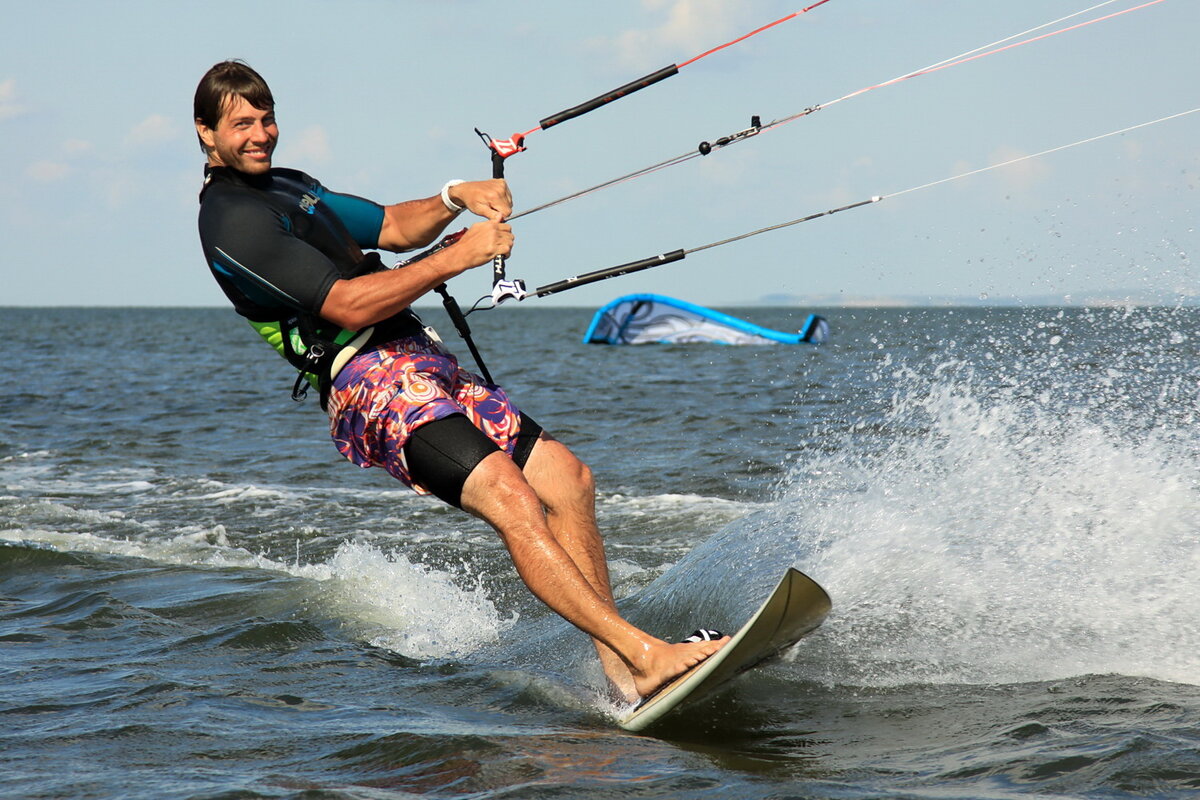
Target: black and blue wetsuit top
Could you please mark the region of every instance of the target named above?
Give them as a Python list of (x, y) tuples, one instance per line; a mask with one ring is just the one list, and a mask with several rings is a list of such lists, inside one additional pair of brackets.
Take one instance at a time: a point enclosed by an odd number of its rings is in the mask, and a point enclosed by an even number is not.
[[(200, 195), (199, 232), (208, 267), (238, 313), (252, 322), (269, 322), (304, 314), (319, 321), (319, 313), (333, 282), (386, 268), (375, 254), (364, 256), (363, 248), (376, 249), (384, 218), (383, 206), (360, 197), (332, 192), (304, 172), (276, 167), (263, 175), (250, 175), (225, 167), (205, 167), (205, 185)], [(418, 333), (423, 328), (417, 316), (407, 309), (376, 325), (375, 343)]]

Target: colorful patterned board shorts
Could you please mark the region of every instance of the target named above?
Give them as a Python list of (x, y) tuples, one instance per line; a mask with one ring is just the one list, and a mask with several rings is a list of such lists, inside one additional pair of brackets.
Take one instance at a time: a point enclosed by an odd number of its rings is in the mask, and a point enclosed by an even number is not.
[(381, 467), (398, 480), (423, 495), (430, 492), (411, 479), (403, 450), (412, 432), (424, 423), (461, 413), (511, 457), (520, 427), (520, 412), (502, 389), (486, 383), (481, 377), (460, 368), (457, 359), (439, 343), (421, 334), (392, 341), (355, 356), (334, 379), (328, 403), (332, 438), (336, 447), (347, 459), (361, 467)]

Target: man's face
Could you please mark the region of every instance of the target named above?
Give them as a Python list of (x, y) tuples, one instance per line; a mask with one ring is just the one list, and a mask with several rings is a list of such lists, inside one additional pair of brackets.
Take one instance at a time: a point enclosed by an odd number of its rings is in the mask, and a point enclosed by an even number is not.
[(279, 135), (273, 109), (265, 110), (257, 109), (241, 96), (231, 96), (227, 100), (222, 114), (214, 130), (200, 123), (196, 123), (197, 130), (209, 153), (209, 164), (213, 166), (226, 166), (248, 174), (262, 174), (270, 170), (272, 154)]

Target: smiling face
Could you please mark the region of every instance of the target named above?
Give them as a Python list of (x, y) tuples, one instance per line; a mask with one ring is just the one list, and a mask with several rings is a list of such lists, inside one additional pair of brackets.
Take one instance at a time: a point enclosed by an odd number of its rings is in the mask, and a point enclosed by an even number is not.
[(197, 132), (208, 154), (208, 163), (212, 166), (226, 166), (247, 174), (264, 174), (270, 169), (272, 156), (279, 134), (273, 108), (261, 109), (257, 108), (241, 95), (229, 95), (222, 104), (222, 112), (215, 128), (210, 128), (198, 119), (196, 123)]

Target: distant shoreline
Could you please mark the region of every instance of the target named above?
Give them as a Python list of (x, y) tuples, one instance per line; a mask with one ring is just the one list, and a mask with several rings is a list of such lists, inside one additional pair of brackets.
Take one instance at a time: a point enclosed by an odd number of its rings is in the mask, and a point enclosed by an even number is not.
[[(788, 296), (773, 295), (758, 299), (715, 304), (697, 303), (708, 307), (726, 309), (770, 308), (790, 308), (816, 310), (827, 309), (903, 308), (918, 309), (961, 308), (1152, 308), (1200, 307), (1200, 297), (1151, 298), (1129, 295), (1055, 296), (1038, 296), (1009, 298), (927, 297), (883, 296), (870, 297)], [(212, 310), (227, 309), (233, 314), (233, 309), (225, 305), (98, 304), (94, 305), (65, 304), (61, 305), (3, 304), (0, 309), (159, 309)], [(595, 310), (602, 303), (590, 304), (542, 303), (527, 308)], [(420, 310), (442, 309), (439, 303), (417, 303), (413, 307)], [(526, 308), (518, 304), (508, 304), (515, 309)]]

